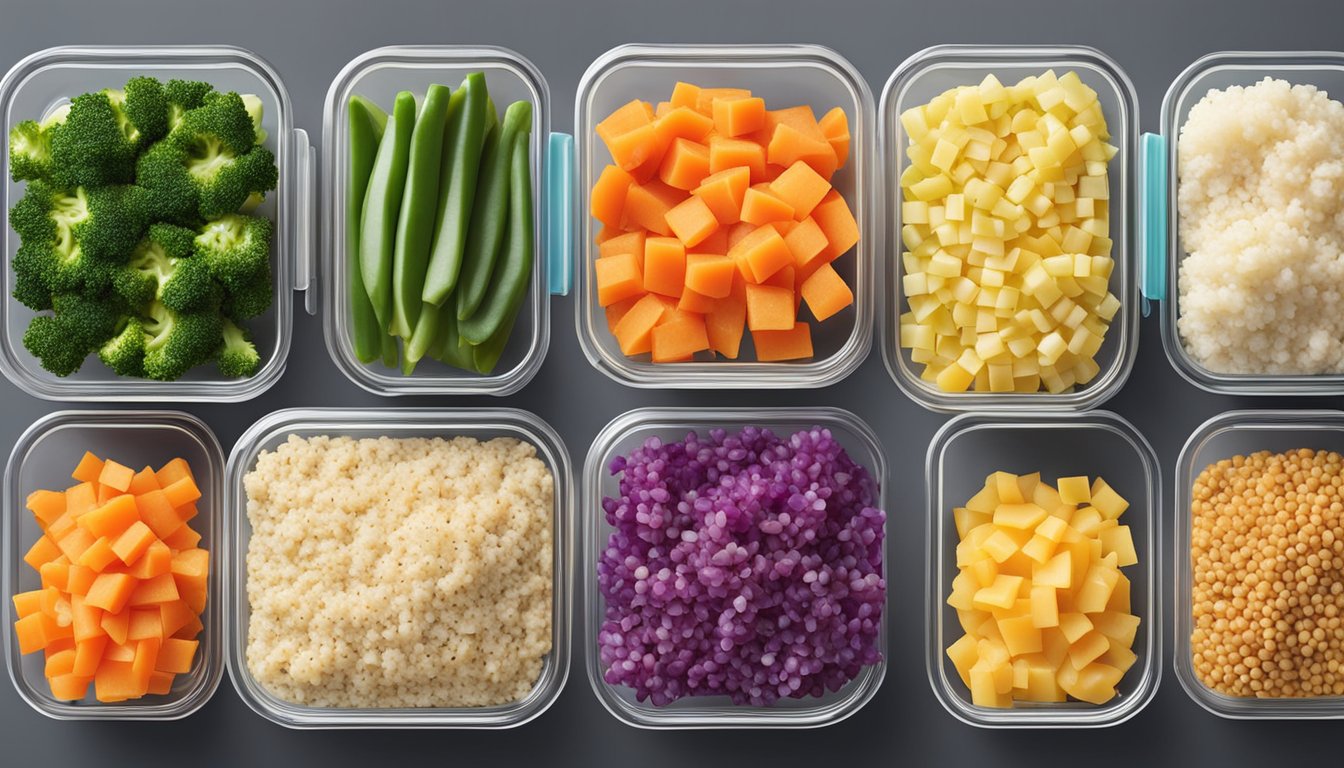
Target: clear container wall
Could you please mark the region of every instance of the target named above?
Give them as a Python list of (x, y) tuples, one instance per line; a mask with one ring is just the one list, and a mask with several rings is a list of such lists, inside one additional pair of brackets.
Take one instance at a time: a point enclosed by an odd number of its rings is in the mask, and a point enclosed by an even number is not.
[(39, 119), (74, 96), (106, 88), (121, 88), (133, 76), (148, 75), (164, 80), (177, 78), (209, 81), (217, 90), (256, 94), (262, 101), (266, 146), (275, 153), (279, 171), (277, 188), (256, 211), (276, 223), (272, 245), (273, 301), (269, 311), (247, 323), (262, 359), (261, 369), (251, 378), (226, 379), (210, 364), (197, 367), (175, 383), (119, 377), (91, 355), (79, 372), (63, 379), (45, 370), (24, 347), (21, 338), (35, 313), (12, 298), (15, 276), (9, 265), (19, 246), (19, 236), (9, 228), (8, 211), (23, 194), (26, 185), (9, 179), (7, 160), (0, 199), (0, 225), (4, 226), (5, 264), (0, 276), (4, 304), (0, 319), (0, 367), (10, 380), (34, 396), (65, 401), (237, 401), (252, 398), (271, 387), (284, 371), (291, 338), (293, 290), (296, 286), (294, 260), (302, 258), (307, 242), (308, 212), (301, 208), (309, 148), (302, 132), (294, 133), (289, 97), (277, 74), (261, 59), (243, 49), (220, 47), (52, 48), (20, 61), (0, 82), (0, 104), (5, 132), (24, 119)]
[[(965, 415), (947, 423), (930, 444), (927, 471), (929, 563), (927, 606), (927, 670), (935, 695), (948, 711), (963, 722), (984, 727), (1092, 727), (1118, 724), (1137, 713), (1155, 694), (1162, 669), (1159, 596), (1160, 473), (1154, 451), (1132, 425), (1112, 413), (1100, 411), (1080, 415), (1040, 414)], [(1077, 701), (1058, 704), (1017, 703), (1010, 710), (976, 706), (944, 651), (963, 634), (956, 611), (946, 603), (957, 570), (955, 549), (960, 540), (951, 513), (983, 488), (986, 477), (996, 471), (1024, 474), (1040, 471), (1043, 483), (1070, 476), (1103, 477), (1130, 505), (1120, 523), (1130, 526), (1140, 563), (1124, 570), (1131, 583), (1132, 612), (1142, 620), (1133, 649), (1139, 659), (1118, 685), (1119, 696), (1101, 707)]]
[(1206, 467), (1221, 460), (1262, 451), (1283, 452), (1301, 448), (1344, 452), (1344, 413), (1337, 411), (1258, 411), (1229, 411), (1205, 422), (1189, 438), (1176, 465), (1174, 504), (1175, 590), (1174, 664), (1177, 677), (1185, 691), (1204, 708), (1223, 717), (1243, 719), (1307, 718), (1344, 718), (1344, 697), (1280, 699), (1256, 699), (1232, 697), (1212, 690), (1199, 679), (1193, 669), (1191, 640), (1193, 628), (1193, 571), (1191, 561), (1191, 498), (1195, 480)]
[[(1130, 375), (1138, 341), (1139, 297), (1137, 234), (1136, 229), (1138, 109), (1134, 87), (1117, 63), (1101, 52), (1087, 47), (997, 47), (948, 45), (929, 48), (905, 61), (890, 78), (882, 95), (879, 112), (886, 223), (881, 285), (882, 306), (878, 323), (885, 366), (900, 387), (921, 405), (937, 411), (957, 411), (987, 408), (1080, 410), (1097, 406), (1115, 394)], [(899, 314), (908, 310), (902, 293), (903, 259), (900, 175), (908, 165), (906, 150), (909, 140), (899, 119), (903, 111), (925, 104), (948, 89), (980, 83), (990, 73), (1007, 85), (1048, 70), (1076, 72), (1082, 81), (1096, 91), (1114, 144), (1119, 151), (1109, 164), (1109, 220), (1115, 264), (1109, 287), (1122, 303), (1096, 359), (1101, 371), (1091, 383), (1067, 393), (946, 393), (919, 377), (923, 366), (912, 362), (909, 351), (899, 348)]]
[[(203, 706), (215, 691), (223, 673), (222, 546), (224, 520), (222, 515), (224, 458), (220, 445), (205, 424), (185, 413), (161, 411), (63, 411), (46, 416), (29, 428), (14, 446), (5, 476), (4, 507), (4, 623), (5, 658), (12, 680), (22, 698), (41, 713), (57, 719), (164, 720), (185, 717)], [(137, 469), (148, 465), (156, 468), (179, 456), (188, 462), (203, 497), (196, 503), (200, 514), (190, 523), (201, 535), (200, 546), (210, 553), (209, 594), (199, 649), (190, 672), (177, 677), (169, 694), (118, 703), (99, 703), (91, 695), (77, 702), (58, 701), (49, 694), (42, 653), (20, 655), (11, 627), (15, 619), (10, 594), (41, 588), (40, 577), (21, 558), (43, 532), (25, 505), (26, 496), (37, 489), (63, 490), (75, 484), (70, 475), (86, 450)]]
[[(578, 187), (576, 201), (580, 221), (575, 269), (577, 328), (583, 352), (597, 368), (619, 382), (638, 387), (786, 388), (823, 386), (842, 379), (860, 365), (870, 346), (874, 279), (873, 262), (880, 234), (873, 222), (877, 212), (873, 179), (872, 98), (864, 80), (849, 63), (831, 50), (815, 45), (755, 46), (626, 45), (611, 50), (592, 64), (580, 83), (575, 107)], [(615, 109), (635, 99), (655, 102), (668, 98), (678, 80), (706, 87), (745, 87), (766, 101), (767, 110), (809, 104), (818, 117), (834, 107), (841, 107), (848, 117), (852, 139), (849, 162), (831, 179), (834, 186), (846, 199), (858, 222), (861, 238), (855, 249), (836, 260), (833, 265), (854, 291), (855, 303), (821, 323), (812, 322), (813, 358), (808, 361), (780, 363), (756, 362), (749, 333), (744, 336), (738, 361), (701, 359), (675, 364), (653, 364), (646, 355), (627, 357), (608, 328), (603, 308), (598, 304), (593, 263), (599, 253), (594, 241), (601, 224), (589, 215), (589, 193), (611, 156), (593, 127)]]
[[(231, 623), (227, 633), (227, 663), (235, 688), (250, 708), (271, 721), (293, 728), (508, 728), (526, 723), (546, 710), (558, 696), (568, 676), (572, 614), (572, 513), (574, 504), (569, 456), (560, 438), (551, 427), (531, 413), (513, 409), (298, 409), (277, 411), (253, 425), (237, 442), (230, 457), (226, 480), (226, 507), (232, 516), (228, 549), (226, 611)], [(303, 437), (326, 436), (423, 438), (468, 436), (483, 440), (509, 436), (536, 445), (538, 457), (551, 469), (554, 485), (553, 532), (552, 649), (532, 690), (522, 699), (505, 705), (475, 708), (326, 708), (297, 705), (273, 695), (251, 675), (246, 659), (250, 608), (247, 596), (247, 555), (251, 531), (243, 482), (262, 452), (273, 450), (293, 435)]]
[(663, 707), (637, 701), (632, 689), (607, 683), (604, 679), (597, 638), (605, 616), (606, 605), (597, 583), (597, 561), (614, 529), (607, 523), (601, 506), (602, 498), (618, 494), (618, 478), (609, 471), (612, 460), (628, 454), (653, 436), (666, 441), (682, 440), (690, 431), (704, 433), (711, 429), (737, 430), (749, 425), (768, 428), (780, 436), (816, 426), (828, 428), (854, 461), (868, 469), (880, 485), (879, 506), (888, 513), (886, 535), (889, 543), (892, 527), (884, 452), (875, 434), (852, 413), (834, 408), (742, 409), (644, 409), (632, 411), (609, 423), (594, 441), (584, 468), (581, 516), (582, 554), (581, 558), (585, 649), (589, 681), (600, 702), (618, 719), (633, 726), (652, 728), (816, 727), (833, 724), (853, 714), (874, 696), (885, 675), (889, 618), (884, 616), (877, 642), (884, 661), (865, 668), (861, 674), (840, 689), (820, 698), (782, 699), (771, 707), (734, 705), (728, 697), (687, 697)]
[(1344, 375), (1269, 375), (1217, 373), (1206, 368), (1189, 355), (1178, 331), (1180, 264), (1187, 254), (1181, 242), (1178, 200), (1178, 137), (1190, 111), (1210, 90), (1252, 85), (1267, 77), (1285, 80), (1293, 84), (1314, 85), (1336, 100), (1344, 99), (1344, 52), (1225, 52), (1208, 55), (1194, 62), (1170, 85), (1163, 102), (1161, 129), (1165, 142), (1167, 181), (1167, 249), (1165, 267), (1167, 271), (1167, 296), (1161, 308), (1162, 341), (1169, 361), (1182, 376), (1201, 389), (1217, 393), (1249, 395), (1257, 394), (1324, 395), (1338, 394), (1344, 386)]
[[(533, 64), (517, 53), (502, 48), (445, 46), (411, 47), (395, 46), (371, 50), (350, 62), (334, 80), (328, 93), (324, 119), (324, 193), (325, 209), (323, 261), (323, 329), (329, 353), (339, 369), (356, 384), (376, 394), (483, 394), (506, 395), (522, 388), (540, 368), (549, 342), (549, 299), (545, 234), (548, 212), (542, 196), (546, 151), (550, 129), (549, 96), (545, 80)], [(509, 341), (494, 373), (485, 376), (456, 369), (425, 357), (410, 377), (379, 362), (361, 363), (353, 354), (348, 269), (350, 258), (346, 241), (346, 194), (350, 182), (348, 105), (351, 95), (363, 95), (390, 113), (397, 92), (412, 91), (421, 102), (428, 85), (441, 84), (456, 89), (467, 74), (484, 73), (491, 98), (500, 115), (512, 101), (525, 100), (533, 104), (530, 155), (532, 169), (535, 255), (531, 283)]]

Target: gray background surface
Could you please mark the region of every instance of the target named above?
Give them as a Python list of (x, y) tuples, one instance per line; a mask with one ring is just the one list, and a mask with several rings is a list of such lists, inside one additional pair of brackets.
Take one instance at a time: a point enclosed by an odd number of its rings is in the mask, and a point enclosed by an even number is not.
[[(327, 356), (318, 319), (299, 313), (288, 371), (276, 387), (258, 400), (234, 405), (186, 405), (209, 422), (227, 450), (246, 426), (271, 410), (297, 406), (513, 405), (537, 412), (562, 433), (578, 465), (599, 428), (622, 411), (648, 405), (837, 405), (853, 410), (875, 427), (890, 454), (892, 502), (890, 581), (891, 649), (885, 684), (870, 705), (840, 725), (813, 731), (645, 732), (622, 726), (593, 698), (577, 651), (566, 690), (549, 712), (522, 729), (506, 732), (292, 732), (267, 723), (242, 705), (227, 678), (209, 705), (188, 720), (164, 724), (52, 722), (28, 708), (7, 683), (0, 685), (0, 764), (185, 766), (189, 765), (606, 765), (677, 766), (856, 764), (1020, 765), (1061, 759), (1091, 765), (1251, 764), (1288, 756), (1339, 764), (1340, 723), (1243, 723), (1220, 720), (1198, 708), (1177, 685), (1168, 656), (1157, 698), (1133, 720), (1116, 728), (1091, 732), (983, 731), (959, 724), (935, 702), (924, 672), (922, 475), (925, 447), (945, 417), (924, 411), (899, 393), (874, 350), (857, 374), (820, 391), (690, 392), (628, 390), (594, 371), (581, 355), (574, 333), (572, 300), (553, 301), (551, 348), (544, 369), (524, 391), (510, 398), (419, 398), (384, 401), (342, 379)], [(609, 0), (558, 2), (395, 0), (276, 2), (237, 0), (213, 3), (0, 0), (0, 70), (40, 48), (62, 44), (227, 43), (250, 48), (277, 68), (291, 94), (298, 124), (319, 138), (322, 101), (330, 81), (350, 57), (388, 43), (488, 43), (513, 47), (535, 62), (549, 81), (557, 131), (571, 125), (574, 88), (588, 64), (611, 46), (629, 42), (814, 42), (836, 48), (863, 73), (876, 94), (899, 62), (930, 44), (945, 43), (1073, 43), (1097, 46), (1117, 59), (1138, 88), (1143, 130), (1156, 130), (1161, 97), (1180, 70), (1207, 51), (1244, 49), (1336, 49), (1344, 47), (1344, 5), (1323, 1), (1073, 3), (1043, 0), (944, 2), (757, 0), (678, 0), (657, 5)], [(1340, 398), (1300, 400), (1244, 399), (1203, 395), (1177, 377), (1163, 355), (1155, 316), (1144, 320), (1137, 362), (1128, 385), (1107, 406), (1133, 421), (1150, 439), (1162, 460), (1169, 531), (1171, 470), (1185, 437), (1202, 421), (1223, 410), (1247, 407), (1338, 407)], [(0, 381), (0, 447), (5, 451), (36, 416), (65, 406), (35, 400)], [(1162, 552), (1165, 583), (1170, 584), (1170, 548)]]

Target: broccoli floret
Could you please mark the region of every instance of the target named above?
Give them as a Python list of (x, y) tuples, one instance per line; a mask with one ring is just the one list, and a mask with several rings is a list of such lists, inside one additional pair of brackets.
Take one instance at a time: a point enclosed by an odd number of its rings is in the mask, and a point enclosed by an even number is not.
[(264, 314), (272, 306), (274, 286), (270, 266), (267, 262), (265, 269), (245, 285), (227, 293), (221, 306), (221, 313), (238, 323)]
[(178, 144), (195, 156), (208, 158), (226, 152), (235, 156), (244, 154), (255, 142), (255, 129), (252, 117), (240, 95), (234, 92), (213, 92), (204, 97), (202, 105), (183, 114), (180, 124), (170, 134), (169, 139)]
[(65, 121), (69, 111), (69, 105), (63, 105), (42, 121), (26, 120), (19, 123), (12, 128), (9, 135), (10, 169), (12, 179), (16, 182), (26, 180), (49, 180), (52, 171), (51, 148), (52, 135)]
[(249, 377), (255, 374), (260, 364), (260, 357), (248, 332), (243, 328), (226, 319), (223, 323), (223, 343), (218, 355), (217, 366), (223, 375), (230, 378)]
[(45, 283), (39, 271), (35, 271), (28, 267), (21, 267), (15, 259), (15, 278), (14, 287), (11, 295), (23, 305), (35, 311), (42, 311), (51, 309), (51, 290)]
[(121, 327), (114, 336), (105, 342), (98, 350), (98, 356), (103, 363), (119, 375), (140, 377), (144, 375), (144, 361), (146, 350), (146, 335), (141, 321), (135, 317), (128, 317), (123, 319)]
[(204, 104), (206, 97), (215, 92), (213, 86), (207, 82), (172, 79), (165, 84), (164, 91), (168, 106), (168, 128), (170, 132), (179, 126), (183, 116), (187, 111), (198, 108)]
[(145, 76), (138, 76), (126, 82), (124, 110), (126, 117), (138, 132), (140, 146), (144, 147), (164, 137), (168, 131), (168, 117), (169, 103), (162, 84), (156, 78)]
[(139, 157), (136, 168), (136, 184), (145, 190), (146, 204), (149, 215), (154, 219), (194, 227), (200, 221), (199, 206), (200, 195), (198, 186), (186, 170), (187, 160), (185, 152), (169, 142), (159, 142)]
[(54, 314), (35, 316), (24, 336), (23, 345), (39, 360), (43, 368), (58, 376), (64, 377), (76, 372), (90, 353), (101, 347), (106, 340), (114, 335), (123, 315), (119, 303), (101, 298), (90, 298), (77, 294), (61, 294), (52, 297)]
[(125, 93), (118, 91), (103, 91), (79, 95), (72, 100), (69, 113), (64, 123), (51, 137), (52, 177), (57, 184), (67, 187), (84, 186), (93, 187), (130, 182), (134, 175), (136, 156), (140, 147), (139, 132), (128, 119), (123, 108)]
[[(108, 247), (125, 213), (113, 208), (105, 195), (92, 197), (81, 188), (68, 193), (38, 180), (28, 184), (26, 193), (10, 212), (10, 224), (21, 237), (21, 244), (13, 260), (14, 270), (25, 283), (24, 304), (38, 308), (45, 302), (28, 303), (37, 285), (49, 293), (78, 292), (94, 294), (109, 286), (114, 269), (111, 262), (96, 257), (97, 249)], [(108, 220), (95, 222), (94, 199), (97, 199), (97, 216), (106, 216)]]
[(160, 302), (155, 302), (150, 305), (144, 327), (146, 333), (144, 371), (146, 377), (163, 381), (176, 380), (192, 368), (212, 358), (220, 346), (222, 337), (222, 319), (218, 312), (176, 313)]
[(148, 204), (146, 191), (134, 185), (118, 185), (89, 189), (86, 193), (89, 218), (75, 226), (74, 234), (83, 250), (93, 258), (120, 263), (128, 257), (144, 233), (148, 222)]
[(113, 279), (113, 286), (117, 294), (131, 306), (142, 307), (157, 299), (176, 313), (217, 309), (222, 298), (222, 287), (214, 281), (208, 266), (203, 260), (191, 258), (192, 231), (166, 224), (155, 224), (150, 229), (149, 235), (138, 245), (129, 262), (118, 270)]
[(159, 219), (186, 225), (236, 212), (254, 196), (274, 189), (279, 178), (274, 155), (265, 147), (257, 146), (240, 155), (233, 154), (220, 142), (202, 141), (189, 150), (175, 142), (165, 141), (157, 144), (141, 156), (137, 164), (137, 183), (147, 190), (149, 210)]
[(215, 278), (231, 293), (241, 293), (255, 287), (255, 280), (269, 268), (269, 252), (273, 226), (269, 219), (231, 214), (206, 224), (194, 240), (196, 257), (205, 260)]
[(243, 94), (241, 98), (245, 108), (251, 118), (254, 129), (254, 143), (260, 145), (264, 143), (267, 137), (267, 132), (263, 129), (264, 105), (260, 98), (253, 94)]

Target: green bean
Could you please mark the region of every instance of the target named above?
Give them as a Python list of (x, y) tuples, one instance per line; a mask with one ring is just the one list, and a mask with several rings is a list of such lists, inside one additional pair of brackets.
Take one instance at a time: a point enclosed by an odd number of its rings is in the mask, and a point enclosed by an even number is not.
[(457, 290), (457, 313), (459, 321), (468, 319), (475, 313), (487, 291), (503, 237), (508, 208), (508, 183), (510, 174), (511, 152), (515, 136), (531, 123), (531, 103), (519, 100), (508, 107), (500, 126), (499, 137), (493, 148), (488, 146), (483, 150), (481, 175), (478, 182)]
[(435, 233), (422, 298), (425, 303), (441, 306), (454, 287), (459, 275), (477, 180), (486, 125), (487, 90), (484, 76), (480, 73), (471, 73), (456, 93), (465, 93), (464, 105), (450, 119), (442, 162), (441, 179)]
[(517, 319), (517, 314), (507, 318), (504, 324), (499, 327), (492, 336), (483, 343), (470, 348), (474, 368), (479, 373), (487, 375), (492, 373), (503, 353)]
[(387, 337), (377, 319), (363, 280), (359, 257), (359, 234), (363, 203), (378, 147), (387, 119), (386, 113), (375, 104), (361, 96), (355, 95), (350, 98), (347, 109), (349, 137), (349, 179), (347, 185), (346, 218), (346, 247), (353, 350), (356, 357), (362, 363), (370, 363), (381, 355), (383, 342)]
[(416, 112), (415, 96), (407, 91), (398, 93), (373, 165), (361, 215), (360, 232), (360, 264), (363, 280), (375, 314), (384, 333), (390, 328), (392, 309), (392, 280), (394, 245), (399, 211), (406, 178), (410, 147)]
[(429, 86), (412, 135), (407, 176), (398, 219), (394, 253), (392, 284), (392, 317), (390, 330), (393, 334), (409, 340), (417, 322), (422, 304), (421, 298), (439, 193), (439, 176), (451, 89), (437, 84)]
[(473, 344), (482, 344), (492, 337), (509, 318), (516, 315), (526, 295), (532, 271), (534, 257), (532, 195), (529, 155), (529, 131), (525, 130), (517, 134), (510, 152), (509, 199), (506, 223), (507, 234), (484, 300), (470, 319), (460, 321), (459, 332), (466, 341)]
[(439, 315), (439, 325), (437, 335), (429, 354), (435, 359), (449, 366), (467, 371), (474, 371), (472, 348), (460, 344), (456, 315), (451, 306), (446, 303)]

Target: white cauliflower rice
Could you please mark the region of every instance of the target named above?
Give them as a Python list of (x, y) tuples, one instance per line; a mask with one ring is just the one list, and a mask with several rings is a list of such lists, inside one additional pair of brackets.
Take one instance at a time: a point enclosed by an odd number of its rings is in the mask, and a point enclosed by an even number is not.
[(516, 439), (358, 439), (322, 436), (306, 438), (291, 435), (286, 443), (262, 454), (245, 479), (251, 535), (247, 553), (247, 595), (251, 610), (245, 659), (252, 676), (275, 696), (297, 704), (321, 707), (484, 707), (524, 698), (538, 678), (552, 641), (552, 556), (553, 476), (532, 445)]
[(1212, 90), (1192, 108), (1180, 134), (1178, 149), (1178, 198), (1181, 243), (1187, 254), (1179, 268), (1179, 331), (1189, 356), (1210, 371), (1232, 374), (1305, 374), (1344, 373), (1344, 131), (1344, 106), (1314, 87), (1268, 78), (1252, 86)]

